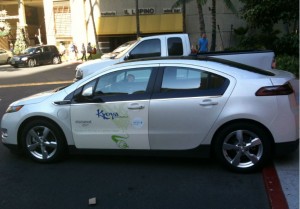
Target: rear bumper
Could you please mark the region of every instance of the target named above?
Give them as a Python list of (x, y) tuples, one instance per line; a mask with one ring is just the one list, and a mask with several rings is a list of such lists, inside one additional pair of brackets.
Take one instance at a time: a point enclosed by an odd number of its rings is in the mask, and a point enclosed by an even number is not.
[(298, 139), (295, 141), (287, 142), (283, 143), (279, 143), (275, 144), (275, 155), (280, 155), (278, 156), (287, 155), (295, 151), (299, 148), (299, 139)]

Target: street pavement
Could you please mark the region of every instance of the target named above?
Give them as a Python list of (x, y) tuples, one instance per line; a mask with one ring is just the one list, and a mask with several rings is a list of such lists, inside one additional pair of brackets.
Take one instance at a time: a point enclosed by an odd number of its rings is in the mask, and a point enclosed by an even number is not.
[[(296, 152), (284, 157), (276, 157), (274, 160), (275, 169), (280, 181), (281, 188), (285, 196), (289, 209), (299, 209), (299, 152), (299, 148)], [(0, 65), (0, 79), (7, 78), (16, 77), (20, 77), (31, 74), (35, 74), (37, 72), (35, 68), (28, 68), (24, 69), (18, 68), (13, 68), (8, 65)], [(296, 91), (296, 95), (298, 103), (300, 103), (299, 92), (299, 80), (295, 80), (292, 84)], [(51, 70), (56, 67), (52, 65), (48, 65), (39, 69), (38, 72)], [(1, 80), (0, 86), (6, 84), (5, 80)], [(63, 63), (59, 66), (65, 65), (67, 66), (71, 63)], [(69, 80), (65, 82), (72, 82)], [(272, 209), (276, 208), (276, 207), (272, 207)]]

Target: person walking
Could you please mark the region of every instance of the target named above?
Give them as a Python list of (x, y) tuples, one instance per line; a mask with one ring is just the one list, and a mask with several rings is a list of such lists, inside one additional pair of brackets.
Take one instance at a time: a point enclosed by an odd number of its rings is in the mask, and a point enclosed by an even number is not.
[(206, 37), (206, 33), (202, 33), (202, 35), (198, 42), (199, 48), (199, 53), (206, 52), (208, 52), (208, 39)]
[(90, 41), (87, 46), (87, 51), (89, 54), (88, 59), (92, 59), (93, 48), (92, 47)]
[(87, 60), (86, 55), (86, 49), (84, 43), (82, 43), (81, 51), (82, 55), (81, 59), (82, 61), (85, 60), (86, 61)]

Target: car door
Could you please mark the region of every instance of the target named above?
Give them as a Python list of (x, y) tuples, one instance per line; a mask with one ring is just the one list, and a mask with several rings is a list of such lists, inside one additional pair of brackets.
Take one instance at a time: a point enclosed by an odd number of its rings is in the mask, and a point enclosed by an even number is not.
[(204, 140), (210, 129), (218, 117), (224, 106), (232, 89), (234, 81), (227, 76), (217, 74), (198, 68), (187, 66), (175, 66), (164, 66), (160, 72), (155, 87), (155, 92), (152, 97), (149, 110), (149, 135), (150, 149), (157, 150), (163, 149), (168, 150), (182, 150), (195, 148), (200, 145), (202, 140)]
[(76, 148), (103, 149), (149, 149), (148, 130), (148, 114), (150, 95), (154, 77), (156, 73), (156, 68), (152, 66), (136, 66), (133, 68), (127, 69), (123, 69), (102, 75), (98, 78), (91, 81), (80, 88), (75, 92), (73, 101), (71, 107), (71, 123)]

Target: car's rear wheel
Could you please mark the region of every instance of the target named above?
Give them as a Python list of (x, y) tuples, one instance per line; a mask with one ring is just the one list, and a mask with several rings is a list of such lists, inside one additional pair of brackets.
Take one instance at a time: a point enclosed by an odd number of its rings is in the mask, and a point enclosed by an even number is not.
[(6, 62), (7, 64), (10, 63), (11, 57), (8, 57)]
[(36, 60), (34, 59), (29, 59), (28, 62), (28, 67), (35, 67), (36, 65)]
[(59, 64), (60, 62), (60, 58), (56, 56), (54, 57), (53, 58), (52, 63), (55, 64)]
[(224, 165), (228, 168), (234, 171), (241, 172), (251, 172), (255, 171), (259, 169), (270, 159), (271, 153), (271, 138), (264, 128), (260, 126), (255, 124), (245, 123), (237, 123), (224, 127), (216, 136), (216, 141), (214, 148), (215, 154), (218, 160)]
[(25, 125), (21, 134), (21, 141), (22, 147), (27, 155), (32, 159), (36, 161), (45, 163), (50, 162), (54, 162), (62, 159), (66, 152), (66, 141), (64, 135), (60, 129), (53, 123), (47, 120), (38, 119), (31, 121)]

